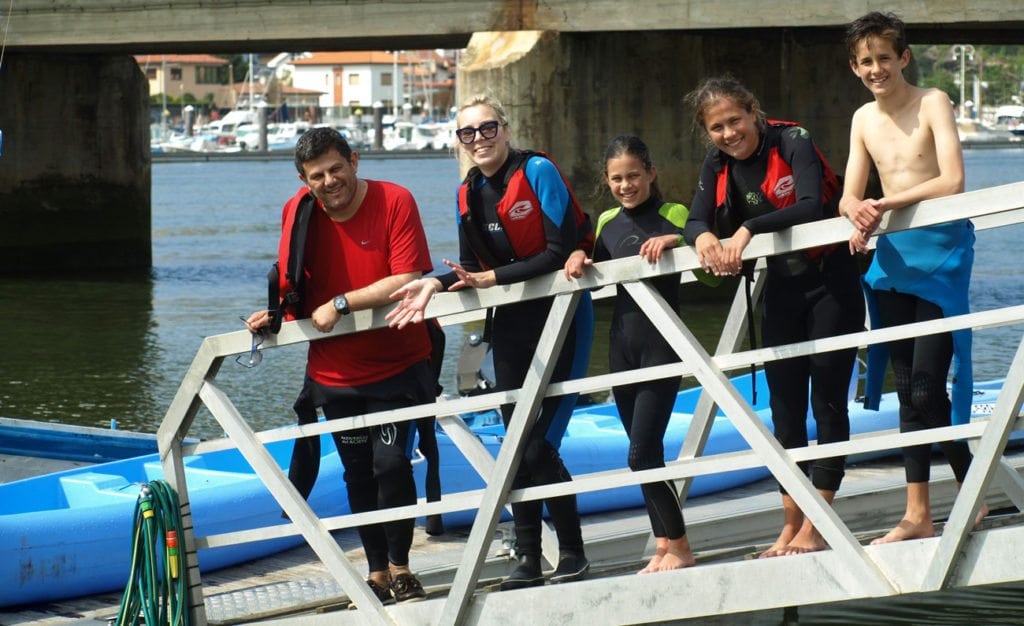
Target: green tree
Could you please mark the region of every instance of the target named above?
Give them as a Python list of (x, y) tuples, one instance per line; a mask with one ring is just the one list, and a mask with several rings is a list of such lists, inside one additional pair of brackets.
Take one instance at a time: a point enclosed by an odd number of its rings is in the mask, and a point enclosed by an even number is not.
[[(968, 59), (965, 64), (965, 97), (971, 99), (973, 92), (974, 76), (980, 76), (984, 90), (982, 97), (983, 104), (990, 106), (1012, 103), (1021, 99), (1024, 82), (1024, 46), (1014, 45), (976, 45), (973, 59)], [(953, 101), (959, 104), (960, 88), (955, 82), (959, 79), (960, 59), (953, 59), (953, 46), (948, 44), (911, 46), (919, 76), (917, 84), (927, 87), (934, 87), (945, 91)]]
[(248, 55), (238, 54), (230, 55), (216, 55), (229, 61), (229, 66), (224, 67), (225, 74), (222, 78), (222, 84), (228, 84), (229, 82), (238, 83), (245, 81), (248, 70)]

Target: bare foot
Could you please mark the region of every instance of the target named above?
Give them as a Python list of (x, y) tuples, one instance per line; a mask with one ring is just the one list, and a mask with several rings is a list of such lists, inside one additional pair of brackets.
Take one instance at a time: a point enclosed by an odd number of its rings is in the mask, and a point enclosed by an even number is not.
[(805, 543), (795, 541), (778, 552), (777, 556), (787, 556), (810, 553), (824, 550), (828, 547), (823, 541), (819, 542)]
[(821, 551), (827, 548), (827, 544), (809, 520), (805, 520), (804, 525), (791, 542), (781, 550), (778, 556), (786, 556)]
[(760, 554), (758, 558), (770, 558), (784, 555), (786, 547), (793, 541), (797, 534), (797, 530), (787, 524), (783, 528), (779, 536), (771, 547)]
[(771, 558), (779, 556), (782, 556), (787, 544), (783, 543), (782, 544), (778, 543), (772, 545), (771, 547), (760, 554), (757, 558)]
[(896, 542), (913, 539), (929, 538), (935, 536), (934, 527), (930, 519), (921, 523), (916, 523), (906, 519), (903, 519), (891, 530), (884, 536), (871, 541), (871, 545), (876, 545)]
[(653, 556), (646, 566), (637, 573), (639, 574), (645, 574), (657, 572), (664, 557), (666, 555), (660, 548), (657, 553)]
[(685, 535), (675, 540), (670, 539), (665, 542), (665, 552), (658, 566), (657, 571), (663, 572), (690, 567), (697, 565), (687, 537)]
[(985, 517), (989, 514), (990, 510), (986, 503), (982, 502), (977, 514), (975, 520), (973, 527), (975, 529), (979, 529)]

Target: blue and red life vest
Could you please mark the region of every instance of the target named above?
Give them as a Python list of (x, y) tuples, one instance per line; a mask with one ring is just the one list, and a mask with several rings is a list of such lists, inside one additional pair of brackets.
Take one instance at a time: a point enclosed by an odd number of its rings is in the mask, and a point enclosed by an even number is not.
[[(545, 153), (525, 150), (513, 150), (510, 155), (510, 161), (505, 174), (505, 191), (496, 207), (497, 215), (512, 250), (513, 259), (498, 259), (488, 245), (484, 243), (479, 229), (473, 222), (469, 205), (470, 190), (478, 183), (481, 174), (478, 168), (472, 168), (460, 186), (457, 194), (460, 219), (460, 228), (484, 269), (491, 269), (533, 256), (543, 251), (547, 246), (541, 203), (526, 177), (525, 167), (531, 157), (540, 156), (554, 163)], [(565, 176), (558, 170), (566, 187), (580, 239), (576, 246), (591, 254), (594, 238), (593, 231), (589, 224), (590, 218), (582, 209)]]

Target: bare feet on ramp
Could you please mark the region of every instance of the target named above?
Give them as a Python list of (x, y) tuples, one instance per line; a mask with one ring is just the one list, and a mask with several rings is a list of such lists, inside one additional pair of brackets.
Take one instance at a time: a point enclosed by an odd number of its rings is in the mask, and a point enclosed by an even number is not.
[(787, 524), (783, 528), (779, 536), (771, 547), (760, 554), (758, 558), (771, 558), (779, 556), (783, 556), (788, 545), (794, 540), (798, 533), (794, 528)]
[(675, 570), (695, 566), (696, 562), (687, 538), (684, 534), (683, 538), (672, 540), (660, 540), (655, 554), (645, 568), (637, 573), (644, 574)]
[(934, 527), (931, 521), (916, 523), (906, 519), (903, 519), (891, 530), (885, 535), (872, 541), (870, 545), (877, 545), (915, 539), (927, 538), (935, 536)]
[(670, 551), (661, 561), (657, 570), (663, 572), (695, 566), (696, 562), (692, 554), (688, 555), (677, 555)]
[(660, 566), (661, 561), (664, 557), (664, 553), (659, 552), (654, 555), (645, 567), (638, 572), (638, 574), (644, 574), (656, 572)]

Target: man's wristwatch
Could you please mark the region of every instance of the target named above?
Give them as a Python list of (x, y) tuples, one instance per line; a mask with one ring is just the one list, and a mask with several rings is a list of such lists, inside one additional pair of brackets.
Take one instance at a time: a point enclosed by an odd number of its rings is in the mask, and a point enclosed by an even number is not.
[(339, 294), (333, 298), (333, 304), (337, 312), (342, 315), (346, 315), (351, 313), (348, 302), (343, 294)]

